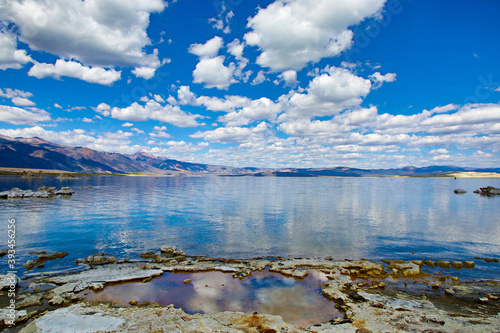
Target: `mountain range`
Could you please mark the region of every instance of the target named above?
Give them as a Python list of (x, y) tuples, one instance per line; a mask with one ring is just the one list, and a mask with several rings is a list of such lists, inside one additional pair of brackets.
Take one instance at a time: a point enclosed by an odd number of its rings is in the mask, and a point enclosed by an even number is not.
[(368, 176), (410, 176), (443, 174), (449, 172), (495, 172), (500, 173), (500, 168), (477, 169), (451, 166), (407, 167), (395, 169), (362, 169), (343, 167), (321, 168), (285, 168), (277, 169), (248, 167), (244, 168), (183, 162), (176, 160), (163, 158), (142, 152), (131, 155), (116, 153), (102, 152), (83, 147), (75, 147), (55, 144), (36, 137), (30, 138), (13, 138), (0, 135), (0, 168), (43, 169), (81, 173), (104, 174), (143, 174), (166, 175), (214, 175), (237, 176), (274, 176), (299, 177), (342, 176), (359, 177)]

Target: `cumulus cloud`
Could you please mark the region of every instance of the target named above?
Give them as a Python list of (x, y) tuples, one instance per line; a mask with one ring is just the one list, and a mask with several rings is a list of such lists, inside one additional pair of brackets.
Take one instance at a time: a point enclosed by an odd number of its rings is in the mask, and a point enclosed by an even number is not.
[(30, 124), (34, 124), (40, 122), (47, 121), (51, 121), (50, 115), (46, 111), (33, 108), (31, 111), (16, 107), (0, 105), (0, 121), (1, 121), (17, 125)]
[(440, 155), (447, 154), (451, 153), (446, 149), (442, 148), (438, 149), (436, 149), (429, 152), (429, 154), (434, 155)]
[(97, 106), (94, 110), (101, 113), (106, 116), (111, 116), (112, 118), (129, 121), (145, 121), (149, 119), (171, 124), (180, 127), (195, 127), (200, 125), (196, 120), (204, 117), (200, 115), (187, 113), (181, 110), (179, 106), (174, 106), (169, 104), (163, 105), (154, 100), (149, 100), (144, 106), (136, 102), (125, 108), (120, 108), (116, 107), (110, 108), (109, 105), (102, 103)]
[(218, 118), (217, 120), (224, 123), (228, 126), (237, 126), (246, 125), (253, 122), (261, 120), (267, 120), (272, 121), (276, 120), (277, 116), (282, 110), (282, 106), (280, 103), (276, 103), (265, 97), (255, 100), (247, 101), (244, 106), (240, 109), (230, 112), (225, 115)]
[(189, 52), (196, 55), (201, 58), (210, 58), (214, 57), (218, 54), (219, 50), (223, 45), (223, 40), (220, 36), (215, 36), (204, 44), (192, 44), (189, 48)]
[(285, 82), (285, 86), (290, 86), (292, 87), (296, 85), (297, 83), (297, 72), (294, 70), (288, 70), (278, 75), (281, 80)]
[(193, 82), (203, 84), (207, 88), (227, 89), (232, 84), (238, 82), (234, 77), (235, 70), (236, 68), (233, 62), (226, 66), (224, 64), (225, 56), (218, 56), (213, 58), (202, 58), (196, 66), (195, 70), (193, 72)]
[(244, 37), (247, 44), (251, 46), (256, 46), (262, 51), (257, 59), (257, 63), (274, 71), (280, 71), (288, 69), (300, 70), (307, 64), (311, 62), (317, 62), (323, 58), (337, 56), (352, 45), (353, 32), (348, 28), (361, 22), (366, 18), (379, 14), (386, 0), (365, 0), (355, 1), (321, 0), (312, 1), (304, 0), (279, 0), (272, 3), (266, 8), (261, 8), (255, 16), (249, 19), (248, 26), (252, 31), (246, 33)]
[(14, 105), (19, 106), (35, 106), (36, 104), (32, 101), (26, 98), (20, 97), (13, 97), (12, 100), (11, 100)]
[(16, 89), (7, 88), (3, 91), (0, 87), (0, 97), (11, 99), (11, 101), (14, 105), (28, 107), (37, 105), (32, 101), (28, 99), (34, 96), (32, 93)]
[(113, 69), (108, 70), (98, 67), (87, 67), (76, 61), (67, 61), (59, 59), (54, 64), (42, 63), (37, 63), (29, 70), (28, 75), (41, 79), (41, 78), (50, 77), (57, 79), (59, 79), (63, 76), (80, 79), (90, 83), (94, 83), (111, 86), (113, 83), (121, 78), (121, 71), (117, 71)]
[(143, 47), (151, 43), (145, 31), (149, 24), (149, 13), (163, 11), (167, 3), (160, 0), (135, 1), (131, 0), (119, 1), (103, 1), (89, 0), (85, 1), (71, 0), (48, 0), (44, 1), (26, 0), (21, 2), (14, 0), (5, 0), (0, 7), (0, 19), (14, 23), (19, 27), (21, 40), (37, 50), (43, 50), (66, 59), (74, 58), (85, 64), (108, 67), (117, 66), (145, 65), (157, 59), (155, 55), (143, 52)]
[(247, 61), (243, 56), (244, 44), (238, 39), (234, 39), (232, 42), (227, 45), (229, 53), (234, 56), (237, 60), (242, 61)]
[(200, 131), (189, 136), (195, 138), (202, 138), (207, 141), (213, 142), (228, 143), (239, 143), (250, 142), (258, 140), (263, 140), (266, 136), (270, 134), (270, 131), (267, 124), (265, 122), (261, 122), (256, 126), (252, 128), (242, 127), (221, 127), (211, 131), (200, 132)]
[(154, 132), (149, 133), (149, 136), (153, 138), (171, 138), (172, 136), (166, 132), (167, 128), (166, 126), (154, 126), (153, 131)]
[(229, 24), (234, 15), (233, 11), (229, 10), (224, 3), (224, 1), (218, 1), (213, 3), (216, 8), (216, 10), (219, 14), (215, 17), (209, 18), (208, 22), (212, 24), (213, 28), (221, 31), (226, 34), (230, 33), (231, 31)]
[(96, 136), (89, 133), (82, 129), (76, 129), (65, 131), (55, 132), (57, 131), (49, 131), (40, 126), (31, 127), (16, 129), (0, 129), (0, 134), (12, 137), (21, 137), (25, 138), (38, 137), (51, 142), (64, 145), (75, 146), (83, 146), (100, 151), (126, 153), (129, 154), (140, 151), (140, 147), (132, 145), (130, 138), (134, 134), (129, 132), (124, 132), (120, 130), (116, 132), (106, 132)]
[(317, 116), (328, 116), (351, 107), (359, 106), (365, 97), (371, 90), (371, 81), (355, 75), (345, 68), (327, 67), (324, 73), (314, 78), (310, 83), (307, 89), (307, 93), (302, 93), (294, 92), (288, 96), (288, 101), (287, 116), (294, 118), (309, 118)]
[(375, 73), (369, 76), (369, 77), (372, 81), (374, 84), (374, 88), (378, 88), (381, 87), (384, 82), (392, 82), (396, 81), (397, 74), (393, 73), (388, 73), (384, 75), (379, 72), (375, 72)]
[[(47, 0), (43, 1), (29, 0), (20, 1), (16, 0), (5, 0), (0, 3), (0, 20), (13, 24), (18, 28), (19, 39), (28, 45), (33, 50), (39, 50), (47, 52), (66, 60), (76, 59), (85, 66), (100, 67), (116, 67), (158, 68), (161, 64), (156, 52), (146, 53), (143, 48), (151, 43), (146, 30), (149, 24), (149, 17), (151, 13), (163, 11), (168, 4), (162, 0), (148, 0), (142, 1), (126, 0), (122, 1), (74, 0)], [(19, 50), (17, 63), (22, 64), (31, 60), (23, 51)]]
[(235, 95), (228, 95), (223, 98), (206, 96), (197, 97), (194, 93), (191, 92), (189, 86), (180, 86), (177, 92), (178, 94), (179, 104), (184, 105), (202, 106), (211, 111), (221, 112), (226, 112), (227, 114), (218, 118), (218, 120), (231, 127), (249, 124), (252, 122), (263, 120), (275, 121), (278, 114), (282, 112), (283, 106), (281, 103), (272, 101), (268, 98), (264, 97), (254, 100), (247, 97)]
[(145, 79), (150, 79), (154, 77), (156, 70), (156, 68), (154, 67), (138, 67), (131, 71), (131, 72), (138, 77), (141, 77)]
[(266, 81), (267, 81), (267, 79), (264, 73), (264, 71), (260, 70), (257, 74), (255, 78), (252, 80), (251, 84), (253, 85), (257, 85), (262, 83)]
[(26, 50), (17, 49), (17, 38), (14, 34), (4, 31), (0, 31), (0, 69), (5, 70), (10, 68), (13, 69), (19, 69), (29, 62), (33, 61), (31, 57), (27, 54)]
[(16, 89), (6, 88), (3, 91), (0, 87), (0, 97), (11, 99), (17, 97), (28, 98), (33, 97), (33, 94), (30, 92), (28, 92)]

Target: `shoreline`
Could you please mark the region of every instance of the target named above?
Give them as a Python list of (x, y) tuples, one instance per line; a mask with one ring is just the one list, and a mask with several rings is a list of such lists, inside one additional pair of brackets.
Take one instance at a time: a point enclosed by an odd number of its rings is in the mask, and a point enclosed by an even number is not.
[[(45, 176), (61, 176), (67, 179), (78, 179), (82, 177), (115, 176), (140, 177), (228, 177), (259, 177), (252, 174), (241, 174), (195, 173), (183, 172), (168, 174), (122, 174), (104, 173), (100, 174), (90, 173), (81, 173), (68, 171), (47, 169), (17, 168), (10, 168), (0, 167), (0, 175), (13, 175), (23, 176), (23, 178), (32, 179), (39, 178)], [(413, 175), (384, 175), (350, 176), (337, 176), (319, 175), (312, 178), (440, 178), (473, 179), (496, 179), (500, 178), (500, 173), (488, 172), (444, 172), (444, 173)], [(266, 175), (265, 177), (288, 177), (286, 176)], [(299, 178), (311, 178), (311, 176), (299, 176)], [(298, 177), (290, 175), (291, 178)]]
[[(500, 280), (476, 281), (463, 281), (451, 275), (435, 274), (426, 272), (426, 265), (435, 265), (457, 269), (473, 269), (474, 262), (461, 262), (384, 260), (383, 264), (369, 260), (289, 259), (278, 258), (234, 259), (190, 256), (174, 247), (163, 247), (160, 253), (149, 252), (141, 255), (142, 261), (121, 260), (101, 254), (95, 254), (76, 263), (88, 265), (84, 270), (72, 273), (34, 276), (23, 280), (22, 285), (32, 285), (33, 291), (19, 294), (17, 309), (27, 309), (26, 313), (18, 310), (18, 323), (23, 326), (20, 332), (46, 332), (64, 328), (69, 317), (88, 331), (116, 331), (126, 332), (158, 330), (168, 331), (174, 328), (179, 332), (191, 332), (196, 330), (207, 332), (371, 332), (428, 330), (438, 332), (463, 332), (492, 331), (500, 329), (500, 305), (498, 298), (500, 291)], [(345, 316), (325, 323), (318, 323), (305, 329), (286, 322), (278, 315), (235, 312), (221, 312), (213, 314), (188, 314), (172, 305), (162, 306), (151, 302), (136, 303), (134, 295), (130, 295), (129, 307), (117, 307), (105, 302), (86, 303), (79, 295), (84, 290), (97, 292), (118, 283), (142, 282), (146, 284), (156, 277), (172, 273), (188, 273), (221, 272), (232, 275), (233, 279), (241, 281), (264, 270), (301, 281), (310, 274), (322, 276), (325, 282), (321, 285), (321, 294)], [(499, 259), (487, 259), (494, 262)]]

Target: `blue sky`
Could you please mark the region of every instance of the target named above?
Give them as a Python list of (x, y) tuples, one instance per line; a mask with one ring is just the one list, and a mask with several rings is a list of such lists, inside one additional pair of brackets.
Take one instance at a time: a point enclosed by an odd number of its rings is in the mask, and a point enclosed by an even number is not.
[(349, 0), (226, 1), (98, 0), (4, 0), (0, 5), (0, 134), (16, 137), (39, 137), (55, 143), (129, 154), (141, 151), (163, 157), (202, 163), (242, 166), (275, 167), (322, 167), (343, 166), (371, 168), (436, 165), (454, 165), (480, 167), (498, 167), (500, 160), (500, 46), (498, 42), (500, 2), (492, 0), (469, 1)]

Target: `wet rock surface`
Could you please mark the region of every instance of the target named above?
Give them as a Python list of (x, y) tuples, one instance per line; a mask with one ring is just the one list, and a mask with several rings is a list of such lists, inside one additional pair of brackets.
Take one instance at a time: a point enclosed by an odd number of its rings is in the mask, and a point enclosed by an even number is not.
[(67, 252), (59, 252), (47, 254), (46, 250), (41, 252), (31, 253), (29, 254), (38, 254), (38, 257), (35, 259), (28, 260), (25, 264), (21, 265), (26, 268), (28, 271), (34, 268), (42, 268), (44, 267), (44, 263), (51, 260), (54, 260), (66, 257), (69, 253)]
[(303, 332), (294, 326), (283, 321), (282, 317), (262, 314), (247, 314), (239, 312), (225, 312), (209, 315), (189, 315), (180, 309), (169, 307), (144, 306), (146, 307), (135, 306), (126, 308), (114, 308), (104, 305), (91, 306), (84, 304), (78, 304), (67, 307), (48, 313), (20, 331), (24, 333), (31, 332), (95, 332), (99, 331), (132, 332), (269, 332)]
[[(416, 332), (492, 332), (500, 330), (500, 281), (463, 282), (450, 276), (434, 275), (423, 272), (424, 265), (460, 269), (473, 266), (473, 262), (440, 262), (417, 260), (384, 260), (380, 263), (366, 260), (286, 259), (280, 258), (273, 260), (259, 258), (246, 260), (187, 256), (184, 252), (172, 247), (163, 247), (159, 254), (151, 252), (143, 257), (147, 262), (115, 262), (116, 258), (97, 253), (81, 261), (90, 265), (90, 269), (75, 273), (32, 277), (31, 283), (38, 286), (51, 285), (53, 289), (19, 296), (19, 309), (37, 307), (50, 310), (43, 315), (41, 310), (22, 314), (17, 321), (29, 323), (20, 332), (83, 331), (87, 332), (104, 331), (137, 332), (145, 331), (171, 332)], [(306, 328), (298, 327), (285, 321), (277, 315), (236, 312), (223, 312), (212, 314), (186, 314), (182, 309), (146, 302), (138, 303), (134, 295), (130, 295), (127, 307), (112, 307), (108, 304), (84, 303), (80, 297), (80, 292), (86, 290), (93, 292), (102, 290), (112, 283), (134, 281), (147, 282), (165, 272), (177, 273), (217, 271), (231, 273), (235, 279), (242, 279), (267, 268), (272, 272), (295, 278), (300, 281), (310, 274), (323, 274), (325, 283), (321, 284), (321, 293), (345, 316)], [(187, 284), (191, 284), (191, 280), (183, 280)]]
[(89, 265), (102, 265), (106, 264), (117, 263), (118, 259), (112, 256), (106, 257), (106, 253), (96, 253), (82, 260), (83, 263)]
[(497, 188), (490, 186), (482, 188), (478, 189), (480, 190), (476, 190), (473, 192), (484, 196), (488, 196), (488, 197), (500, 195), (500, 188)]
[(49, 187), (41, 186), (37, 191), (29, 190), (22, 190), (18, 188), (13, 188), (9, 191), (0, 192), (0, 199), (21, 198), (48, 198), (58, 196), (72, 196), (75, 192), (69, 187), (63, 187), (59, 190), (55, 187)]

